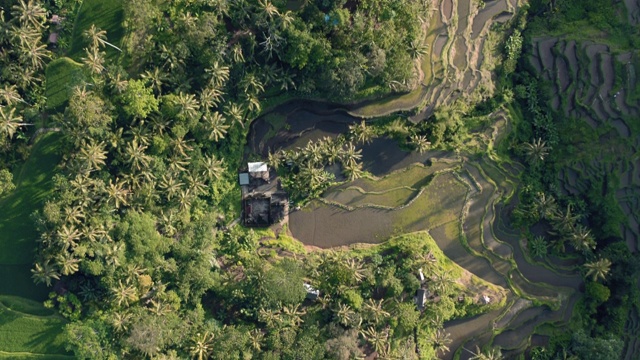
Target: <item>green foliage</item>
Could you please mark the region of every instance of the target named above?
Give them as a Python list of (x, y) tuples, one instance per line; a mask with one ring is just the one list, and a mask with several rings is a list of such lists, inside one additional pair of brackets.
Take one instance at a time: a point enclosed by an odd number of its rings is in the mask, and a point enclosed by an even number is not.
[(152, 89), (145, 86), (144, 80), (130, 80), (121, 98), (124, 111), (130, 116), (138, 118), (145, 118), (152, 112), (158, 110), (159, 101), (154, 97)]
[(300, 304), (306, 296), (306, 292), (303, 286), (304, 280), (304, 271), (298, 262), (292, 259), (286, 258), (281, 260), (265, 273), (262, 288), (265, 303), (271, 306), (279, 306)]
[(621, 339), (611, 337), (593, 338), (584, 333), (585, 332), (580, 330), (575, 332), (574, 333), (571, 343), (571, 352), (576, 355), (580, 359), (607, 360), (616, 360), (621, 358), (624, 343)]
[[(89, 40), (82, 33), (92, 25), (107, 32), (107, 41), (118, 46), (125, 33), (123, 25), (124, 17), (123, 4), (124, 0), (115, 0), (106, 2), (99, 0), (83, 0), (76, 18), (73, 28), (71, 43), (67, 56), (76, 61), (80, 61), (85, 54), (84, 48), (89, 46)], [(119, 54), (117, 50), (107, 47), (106, 50), (108, 58), (114, 58)]]
[(67, 57), (63, 57), (55, 60), (48, 64), (46, 71), (46, 90), (45, 95), (47, 99), (47, 108), (52, 109), (57, 109), (65, 105), (71, 96), (73, 89), (77, 86), (81, 86), (86, 80), (83, 71), (82, 64), (76, 62)]
[(8, 194), (14, 190), (15, 189), (15, 185), (13, 182), (13, 174), (6, 169), (0, 169), (0, 198), (4, 195)]

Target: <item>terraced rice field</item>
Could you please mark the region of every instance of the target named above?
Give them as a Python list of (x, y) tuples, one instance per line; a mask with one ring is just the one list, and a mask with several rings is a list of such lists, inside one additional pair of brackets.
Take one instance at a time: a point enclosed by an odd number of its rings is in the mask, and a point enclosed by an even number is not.
[[(529, 62), (552, 87), (551, 105), (568, 118), (578, 119), (592, 128), (597, 136), (583, 141), (575, 152), (565, 163), (566, 168), (560, 174), (558, 179), (562, 190), (569, 195), (587, 190), (590, 186), (589, 179), (604, 174), (619, 174), (619, 178), (611, 180), (617, 183), (617, 199), (629, 222), (619, 230), (631, 251), (637, 251), (640, 238), (640, 179), (638, 171), (640, 167), (640, 159), (637, 155), (640, 148), (640, 131), (637, 117), (640, 112), (640, 100), (635, 96), (637, 85), (637, 73), (640, 62), (636, 53), (628, 52), (615, 52), (606, 45), (587, 41), (578, 42), (566, 39), (542, 37), (534, 39), (530, 52)], [(599, 151), (594, 151), (594, 143)]]
[(483, 8), (478, 7), (479, 2), (468, 0), (438, 0), (433, 5), (433, 11), (428, 23), (424, 43), (428, 45), (428, 52), (422, 59), (419, 70), (422, 74), (422, 85), (414, 91), (406, 95), (390, 97), (387, 101), (350, 106), (349, 113), (358, 117), (368, 117), (379, 116), (412, 109), (418, 107), (424, 108), (420, 113), (411, 118), (415, 121), (419, 121), (431, 115), (435, 108), (444, 104), (449, 104), (461, 94), (471, 94), (479, 85), (489, 90), (493, 88), (491, 70), (494, 66), (490, 58), (482, 55), (494, 51), (486, 46), (492, 23), (504, 23), (511, 19), (519, 6), (517, 0), (486, 0)]
[[(527, 247), (510, 223), (510, 212), (518, 200), (515, 195), (519, 182), (517, 177), (522, 168), (519, 164), (497, 162), (488, 154), (479, 158), (470, 159), (441, 151), (421, 154), (403, 152), (391, 139), (381, 138), (362, 148), (365, 168), (377, 175), (336, 186), (326, 191), (322, 198), (291, 214), (289, 227), (293, 236), (306, 244), (324, 248), (359, 243), (379, 243), (394, 235), (419, 231), (428, 231), (446, 256), (471, 273), (490, 283), (509, 290), (507, 305), (498, 311), (470, 319), (459, 320), (446, 324), (446, 330), (451, 333), (454, 341), (444, 359), (452, 359), (455, 355), (465, 360), (471, 356), (462, 349), (493, 343), (501, 346), (511, 354), (523, 353), (531, 343), (532, 336), (540, 324), (567, 321), (577, 297), (583, 279), (572, 270), (569, 260), (565, 270), (551, 270), (541, 264), (530, 263), (523, 248)], [(479, 136), (486, 146), (493, 147), (504, 137), (503, 132), (509, 128), (508, 119), (498, 112), (495, 116), (495, 127), (483, 131)]]

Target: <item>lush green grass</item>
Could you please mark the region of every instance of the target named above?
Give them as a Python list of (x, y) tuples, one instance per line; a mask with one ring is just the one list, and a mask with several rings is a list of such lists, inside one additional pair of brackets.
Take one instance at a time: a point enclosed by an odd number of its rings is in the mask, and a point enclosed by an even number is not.
[(64, 348), (64, 342), (62, 334), (62, 329), (65, 322), (60, 316), (52, 314), (42, 317), (47, 311), (52, 312), (36, 302), (30, 300), (13, 297), (0, 296), (0, 358), (14, 359), (19, 358), (27, 359), (36, 358), (56, 359), (69, 358)]
[(74, 61), (69, 58), (63, 57), (53, 61), (46, 67), (46, 90), (45, 94), (47, 98), (47, 108), (52, 109), (56, 109), (62, 107), (68, 100), (74, 87), (82, 84), (84, 80), (83, 68), (81, 64)]
[(56, 151), (60, 135), (55, 133), (49, 133), (42, 136), (34, 145), (30, 156), (22, 167), (14, 176), (17, 187), (15, 191), (0, 200), (0, 279), (0, 294), (7, 294), (23, 296), (40, 300), (46, 295), (45, 287), (36, 287), (30, 279), (29, 270), (33, 261), (33, 252), (38, 234), (34, 228), (30, 215), (42, 206), (43, 202), (50, 194), (52, 190), (52, 176), (55, 168), (60, 159)]
[[(107, 32), (107, 40), (116, 46), (120, 47), (125, 31), (123, 27), (124, 13), (122, 6), (124, 0), (84, 0), (80, 9), (74, 25), (72, 36), (71, 46), (67, 54), (68, 57), (78, 61), (85, 55), (84, 49), (89, 45), (89, 41), (83, 36), (83, 32), (93, 24), (97, 27)], [(118, 51), (106, 45), (107, 57), (113, 59), (119, 55)]]

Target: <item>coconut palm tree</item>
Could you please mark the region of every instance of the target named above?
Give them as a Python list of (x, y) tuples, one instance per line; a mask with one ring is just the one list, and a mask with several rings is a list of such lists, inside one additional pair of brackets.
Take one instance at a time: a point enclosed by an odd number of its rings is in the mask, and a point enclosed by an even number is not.
[(530, 252), (532, 257), (543, 257), (547, 254), (547, 250), (548, 246), (546, 239), (542, 236), (537, 236), (528, 242)]
[(441, 295), (446, 294), (450, 290), (454, 283), (454, 281), (449, 274), (443, 271), (436, 271), (431, 278), (433, 289)]
[(243, 52), (242, 47), (239, 43), (235, 43), (231, 48), (231, 60), (236, 64), (245, 62), (245, 60)]
[(176, 174), (169, 172), (171, 173), (163, 174), (158, 184), (159, 188), (163, 190), (167, 199), (170, 200), (176, 196), (182, 189), (184, 185), (181, 181), (180, 183), (175, 175)]
[(193, 147), (189, 145), (190, 140), (185, 140), (184, 137), (186, 135), (180, 135), (180, 137), (172, 138), (170, 143), (172, 150), (173, 154), (181, 157), (186, 160), (190, 159), (188, 152), (193, 151)]
[(600, 279), (605, 280), (610, 270), (612, 264), (610, 260), (606, 258), (603, 258), (587, 263), (583, 266), (587, 269), (585, 277), (591, 276), (594, 282)]
[(483, 351), (477, 346), (476, 347), (476, 352), (471, 352), (473, 356), (469, 359), (472, 360), (502, 360), (503, 358), (501, 351), (497, 348), (491, 348), (487, 350)]
[(46, 19), (47, 13), (46, 9), (39, 4), (38, 2), (31, 0), (25, 2), (24, 0), (19, 0), (18, 4), (12, 6), (12, 16), (17, 19), (24, 28), (30, 26), (40, 30), (43, 26)]
[(200, 95), (200, 99), (201, 109), (205, 111), (208, 111), (213, 108), (218, 106), (223, 100), (223, 96), (224, 94), (221, 88), (211, 85), (205, 87), (202, 91)]
[(205, 69), (205, 73), (207, 73), (210, 78), (210, 81), (213, 86), (220, 88), (224, 87), (224, 85), (229, 78), (229, 67), (222, 64), (217, 61), (209, 68)]
[(436, 353), (436, 354), (441, 352), (445, 353), (449, 351), (448, 345), (452, 342), (450, 334), (441, 329), (437, 330), (430, 335), (429, 339)]
[(59, 280), (59, 274), (57, 270), (53, 266), (49, 264), (49, 261), (45, 261), (43, 262), (36, 262), (34, 265), (34, 269), (31, 269), (32, 277), (36, 284), (43, 283), (47, 286), (51, 286), (53, 280)]
[(150, 85), (158, 95), (162, 94), (162, 87), (164, 83), (168, 80), (168, 76), (158, 67), (155, 67), (151, 70), (147, 70), (140, 76), (147, 81), (148, 85)]
[(91, 52), (88, 48), (85, 47), (86, 57), (82, 58), (83, 63), (84, 63), (92, 74), (101, 74), (105, 69), (104, 65), (105, 59), (104, 57), (105, 53), (99, 51), (98, 48), (92, 48)]
[(416, 59), (428, 53), (428, 49), (429, 49), (428, 45), (422, 43), (422, 41), (417, 40), (413, 40), (409, 45), (407, 49), (409, 53), (410, 56), (414, 59)]
[(191, 207), (191, 202), (193, 198), (193, 195), (189, 189), (182, 189), (178, 194), (177, 199), (178, 207), (180, 211), (186, 211), (190, 209)]
[(576, 225), (576, 222), (580, 219), (581, 215), (573, 213), (571, 204), (568, 204), (565, 212), (560, 211), (556, 211), (552, 218), (552, 226), (556, 231), (558, 235), (564, 235), (572, 233)]
[(365, 302), (364, 307), (365, 313), (370, 320), (375, 324), (377, 324), (389, 317), (390, 313), (384, 310), (382, 306), (383, 299), (376, 301), (370, 298)]
[(254, 351), (259, 352), (262, 350), (262, 343), (264, 338), (264, 334), (261, 330), (257, 329), (255, 329), (250, 332), (250, 336), (249, 339), (251, 347)]
[(353, 181), (359, 178), (363, 175), (362, 165), (358, 163), (354, 164), (351, 163), (343, 165), (343, 172), (349, 181)]
[(202, 119), (207, 131), (209, 132), (209, 139), (217, 142), (225, 137), (229, 125), (225, 124), (226, 121), (222, 115), (219, 112), (216, 111), (212, 112), (203, 114)]
[(367, 126), (365, 120), (362, 120), (360, 123), (356, 124), (349, 125), (349, 131), (353, 139), (358, 143), (369, 143), (375, 136), (373, 129)]
[(541, 138), (537, 138), (537, 139), (530, 143), (523, 144), (523, 150), (526, 156), (530, 163), (535, 164), (543, 161), (549, 153), (552, 147), (547, 146), (545, 140), (544, 142)]
[(253, 73), (247, 73), (243, 78), (240, 85), (243, 90), (244, 94), (251, 94), (258, 95), (264, 92), (264, 87), (262, 83), (257, 76)]
[(224, 111), (226, 116), (233, 121), (239, 123), (244, 129), (244, 112), (242, 108), (238, 105), (234, 103), (230, 103), (225, 107), (225, 111)]
[(131, 167), (139, 171), (140, 170), (149, 167), (152, 158), (148, 155), (144, 153), (147, 147), (146, 145), (139, 144), (137, 140), (134, 139), (126, 145), (125, 150), (125, 162), (131, 165)]
[(248, 110), (250, 112), (258, 113), (261, 109), (261, 105), (259, 100), (256, 95), (250, 94), (249, 94), (244, 97), (245, 99), (245, 106)]
[(350, 277), (354, 279), (359, 284), (365, 277), (364, 269), (362, 263), (359, 259), (351, 258), (344, 261), (344, 265), (349, 272)]
[(269, 0), (258, 0), (258, 7), (261, 15), (266, 19), (271, 20), (275, 17), (279, 16), (280, 14), (276, 6), (272, 4)]
[(128, 282), (122, 283), (122, 280), (118, 280), (118, 285), (112, 288), (111, 289), (112, 298), (119, 308), (121, 306), (124, 304), (127, 308), (130, 303), (138, 300), (138, 295), (136, 290), (134, 286), (129, 284)]
[(212, 155), (205, 155), (203, 159), (203, 165), (204, 169), (203, 174), (210, 182), (214, 179), (219, 179), (221, 175), (224, 171), (223, 163), (224, 159), (217, 159), (213, 153)]
[(429, 150), (431, 146), (431, 142), (427, 140), (426, 136), (416, 134), (416, 135), (411, 136), (411, 142), (416, 148), (419, 152), (419, 153), (423, 153)]
[(200, 179), (198, 175), (193, 173), (192, 171), (185, 176), (186, 182), (186, 186), (194, 196), (197, 196), (206, 192), (207, 188), (203, 181), (201, 180)]
[(19, 102), (26, 103), (22, 98), (19, 93), (15, 85), (6, 84), (0, 88), (0, 99), (4, 101), (5, 104), (9, 107), (11, 107)]
[(341, 161), (345, 166), (358, 164), (358, 162), (362, 157), (361, 153), (362, 151), (361, 149), (357, 150), (353, 144), (354, 143), (348, 143), (344, 149), (343, 149)]
[(106, 188), (107, 202), (108, 204), (113, 205), (118, 210), (123, 204), (124, 206), (128, 205), (128, 199), (130, 195), (130, 191), (125, 186), (126, 181), (120, 181), (119, 182), (117, 178), (115, 183), (109, 178), (109, 183)]
[(198, 115), (198, 110), (200, 106), (198, 101), (194, 95), (186, 93), (181, 92), (176, 96), (177, 102), (179, 108), (178, 115), (190, 120), (195, 119)]
[(77, 157), (84, 165), (89, 171), (99, 170), (106, 164), (105, 160), (107, 159), (107, 152), (105, 149), (105, 143), (103, 142), (98, 143), (92, 140), (90, 142), (82, 144)]
[(190, 353), (195, 359), (202, 360), (208, 359), (213, 350), (213, 343), (214, 335), (206, 330), (203, 334), (199, 333), (198, 332), (193, 340), (193, 344), (189, 348)]
[(591, 231), (581, 224), (577, 224), (571, 233), (569, 240), (575, 249), (584, 252), (582, 253), (587, 253), (595, 249), (596, 243)]
[(110, 318), (111, 322), (113, 326), (117, 332), (123, 332), (128, 330), (129, 323), (131, 319), (131, 315), (125, 312), (119, 311), (114, 311), (109, 318)]
[(373, 327), (369, 327), (365, 330), (361, 331), (361, 334), (365, 339), (373, 348), (376, 352), (380, 353), (384, 352), (387, 346), (388, 342), (388, 331), (378, 331)]
[(89, 28), (83, 32), (83, 36), (91, 42), (91, 46), (96, 49), (100, 46), (108, 45), (113, 48), (121, 52), (123, 51), (118, 47), (107, 41), (107, 32), (95, 26), (93, 23)]
[(283, 319), (280, 313), (280, 312), (271, 309), (267, 309), (261, 308), (258, 313), (258, 319), (269, 327), (273, 327), (276, 325), (281, 323)]
[(557, 212), (557, 205), (553, 196), (545, 194), (544, 192), (538, 192), (534, 198), (531, 207), (531, 213), (538, 219), (551, 219)]
[(335, 315), (338, 321), (338, 323), (346, 327), (351, 326), (356, 318), (356, 314), (349, 305), (340, 303), (338, 304), (338, 308), (333, 311), (335, 311)]
[(38, 70), (44, 68), (45, 59), (51, 58), (51, 52), (47, 50), (47, 45), (43, 44), (39, 42), (29, 42), (19, 48), (20, 56), (21, 61), (28, 64), (32, 68)]
[(64, 222), (68, 224), (78, 225), (82, 223), (82, 222), (85, 218), (84, 211), (80, 206), (69, 206), (64, 208)]
[(7, 136), (10, 140), (20, 126), (32, 125), (27, 123), (23, 123), (23, 119), (21, 115), (17, 114), (15, 108), (0, 107), (0, 135)]
[(72, 253), (67, 252), (59, 253), (56, 259), (56, 263), (61, 270), (62, 275), (71, 275), (77, 272), (79, 269), (78, 262), (79, 264), (80, 260), (74, 257)]
[(63, 224), (60, 228), (56, 233), (56, 237), (58, 242), (63, 248), (64, 250), (73, 249), (77, 246), (77, 243), (81, 236), (81, 234), (74, 225)]
[(301, 306), (298, 304), (294, 306), (284, 306), (281, 313), (283, 317), (285, 324), (290, 327), (294, 328), (298, 328), (304, 321), (301, 317), (306, 314), (306, 311), (299, 308)]

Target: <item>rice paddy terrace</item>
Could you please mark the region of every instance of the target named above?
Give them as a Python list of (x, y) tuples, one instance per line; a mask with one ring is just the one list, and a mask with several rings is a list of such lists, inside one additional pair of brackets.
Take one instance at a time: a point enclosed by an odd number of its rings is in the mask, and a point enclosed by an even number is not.
[[(560, 323), (568, 320), (583, 280), (569, 267), (565, 270), (554, 270), (565, 264), (547, 264), (531, 263), (527, 256), (518, 230), (512, 228), (509, 219), (519, 181), (517, 176), (522, 169), (520, 164), (494, 160), (490, 150), (485, 155), (472, 157), (443, 151), (432, 151), (422, 154), (404, 151), (390, 138), (378, 138), (369, 144), (361, 145), (364, 167), (372, 176), (330, 187), (323, 196), (289, 215), (289, 228), (293, 236), (308, 245), (325, 248), (362, 243), (379, 243), (397, 235), (427, 230), (447, 257), (473, 274), (508, 291), (507, 304), (503, 309), (477, 317), (450, 322), (446, 326), (454, 341), (444, 358), (449, 359), (458, 353), (463, 360), (472, 356), (462, 348), (473, 349), (475, 345), (496, 344), (508, 355), (520, 354), (528, 348), (536, 331), (541, 325)], [(328, 105), (306, 102), (284, 106), (282, 110), (253, 122), (249, 142), (253, 152), (263, 154), (268, 150), (303, 147), (308, 141), (325, 136), (337, 136), (358, 119)], [(510, 125), (503, 113), (497, 113), (493, 124), (476, 135), (487, 144), (498, 142)], [(535, 340), (544, 342), (546, 338), (536, 335)]]
[(551, 105), (553, 109), (564, 114), (567, 118), (575, 118), (588, 125), (596, 135), (591, 139), (584, 139), (575, 153), (580, 155), (567, 158), (559, 177), (562, 191), (568, 194), (573, 194), (587, 190), (592, 179), (606, 175), (617, 186), (616, 197), (628, 220), (621, 228), (621, 233), (631, 251), (637, 251), (640, 238), (640, 125), (638, 118), (640, 111), (640, 97), (638, 91), (638, 72), (640, 68), (640, 59), (636, 51), (617, 51), (605, 44), (554, 37), (540, 37), (534, 39), (528, 61), (552, 87)]
[(520, 0), (493, 0), (485, 1), (463, 0), (438, 0), (433, 2), (432, 15), (428, 21), (424, 43), (428, 48), (428, 52), (422, 59), (417, 72), (422, 78), (422, 84), (411, 93), (403, 96), (393, 97), (387, 100), (353, 106), (348, 109), (351, 115), (363, 117), (374, 117), (388, 114), (398, 111), (419, 108), (423, 110), (413, 117), (414, 122), (421, 120), (432, 114), (435, 108), (444, 104), (449, 104), (461, 95), (470, 95), (477, 90), (484, 93), (493, 91), (492, 71), (496, 65), (492, 56), (495, 51), (495, 40), (499, 35), (491, 32), (492, 24), (508, 22), (524, 2)]

